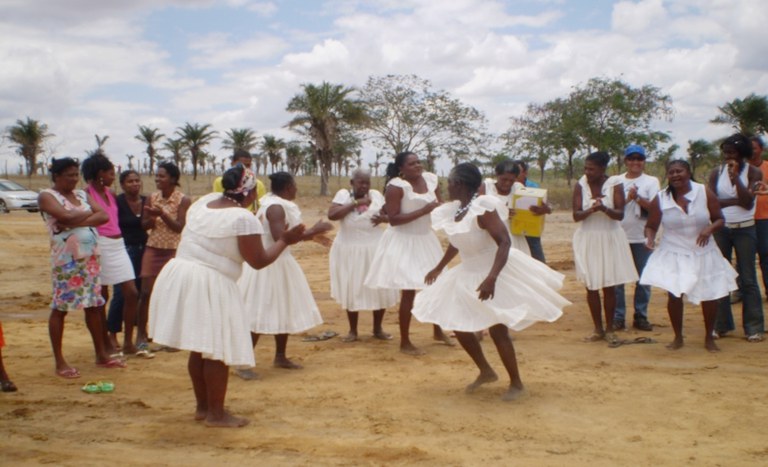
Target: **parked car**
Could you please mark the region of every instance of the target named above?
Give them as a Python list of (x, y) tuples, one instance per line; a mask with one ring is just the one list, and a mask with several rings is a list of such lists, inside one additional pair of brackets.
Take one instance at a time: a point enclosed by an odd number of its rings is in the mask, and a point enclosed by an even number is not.
[(38, 193), (34, 191), (29, 190), (23, 186), (13, 181), (5, 179), (0, 179), (0, 213), (6, 213), (12, 210), (26, 210), (30, 212), (36, 212), (39, 210), (38, 203)]

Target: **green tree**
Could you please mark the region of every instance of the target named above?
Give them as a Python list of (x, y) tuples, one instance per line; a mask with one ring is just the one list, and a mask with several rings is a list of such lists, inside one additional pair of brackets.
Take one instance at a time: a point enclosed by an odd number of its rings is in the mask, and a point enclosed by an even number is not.
[[(260, 145), (255, 131), (248, 128), (243, 128), (239, 129), (233, 128), (226, 132), (222, 142), (222, 148), (231, 150), (233, 155), (239, 150), (244, 150), (250, 153), (255, 157), (253, 151)], [(259, 173), (259, 162), (261, 161), (255, 160), (255, 171), (258, 176)]]
[(266, 158), (269, 162), (273, 173), (277, 171), (277, 168), (282, 161), (282, 152), (286, 147), (285, 141), (272, 135), (264, 135), (261, 145), (261, 149)]
[(736, 130), (745, 135), (754, 135), (768, 132), (768, 96), (760, 96), (752, 93), (743, 99), (735, 99), (718, 108), (721, 113), (709, 122), (717, 124), (727, 124), (732, 126)]
[(286, 110), (297, 115), (287, 124), (288, 127), (308, 136), (314, 144), (321, 174), (320, 195), (328, 195), (328, 183), (332, 166), (334, 161), (334, 149), (339, 133), (348, 128), (355, 127), (364, 123), (366, 116), (364, 108), (360, 101), (351, 97), (356, 89), (323, 82), (319, 85), (307, 84), (302, 85), (303, 92), (294, 96), (288, 103)]
[(380, 148), (397, 153), (408, 151), (416, 152), (429, 150), (432, 155), (446, 154), (453, 160), (467, 160), (472, 155), (483, 154), (489, 141), (485, 116), (475, 108), (465, 105), (443, 90), (433, 91), (430, 81), (422, 79), (415, 75), (389, 75), (381, 77), (371, 77), (363, 89), (362, 94), (368, 116), (367, 129), (375, 136), (375, 140)]
[(286, 154), (286, 164), (290, 173), (297, 175), (303, 164), (306, 153), (307, 155), (307, 150), (297, 141), (291, 141), (286, 144), (285, 150)]
[(165, 135), (161, 133), (159, 129), (146, 126), (138, 125), (139, 133), (134, 138), (146, 144), (146, 152), (149, 158), (149, 174), (151, 175), (154, 173), (155, 161), (157, 154), (155, 146)]
[(16, 151), (25, 160), (27, 176), (31, 177), (37, 166), (37, 158), (43, 153), (43, 144), (46, 139), (54, 136), (48, 129), (47, 125), (31, 118), (27, 116), (26, 120), (18, 119), (15, 125), (11, 126), (6, 129), (6, 133), (8, 138), (13, 144), (17, 146)]
[(583, 119), (581, 132), (586, 151), (603, 150), (615, 155), (620, 171), (623, 160), (623, 149), (632, 143), (644, 145), (648, 152), (654, 151), (659, 144), (670, 140), (668, 133), (652, 130), (651, 123), (658, 119), (671, 120), (673, 113), (671, 97), (661, 93), (660, 89), (650, 85), (634, 88), (618, 79), (610, 80), (599, 78), (592, 78), (583, 86), (577, 87), (569, 97), (577, 108), (576, 112), (583, 114), (579, 118)]
[(217, 131), (211, 129), (211, 124), (206, 124), (202, 125), (197, 123), (194, 124), (187, 123), (182, 127), (177, 128), (176, 133), (184, 143), (189, 152), (193, 169), (193, 180), (197, 179), (197, 169), (200, 162), (199, 157), (202, 150), (215, 139)]
[(183, 173), (184, 165), (187, 159), (186, 153), (187, 149), (184, 141), (180, 138), (175, 139), (171, 138), (167, 138), (163, 144), (163, 149), (164, 149), (170, 152), (174, 163), (178, 166), (181, 172)]
[(692, 177), (695, 176), (696, 170), (699, 167), (712, 164), (716, 162), (719, 156), (719, 152), (716, 146), (711, 142), (701, 139), (699, 139), (694, 141), (688, 140), (688, 145), (687, 152), (689, 156), (689, 162), (691, 167)]

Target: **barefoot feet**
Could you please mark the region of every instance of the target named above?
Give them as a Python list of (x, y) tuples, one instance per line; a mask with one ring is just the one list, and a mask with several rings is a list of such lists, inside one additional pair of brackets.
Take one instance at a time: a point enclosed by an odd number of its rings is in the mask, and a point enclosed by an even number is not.
[(407, 343), (401, 343), (400, 348), (400, 352), (409, 355), (414, 356), (418, 356), (425, 355), (426, 352), (416, 347), (409, 342)]
[(341, 339), (341, 341), (347, 343), (354, 342), (358, 340), (358, 336), (356, 332), (349, 332), (346, 336)]
[(249, 424), (249, 420), (241, 417), (236, 417), (225, 411), (224, 414), (219, 417), (213, 417), (211, 413), (207, 413), (205, 420), (205, 425), (209, 427), (234, 428), (237, 428), (245, 426)]
[(500, 398), (504, 401), (512, 401), (517, 400), (527, 395), (527, 392), (524, 387), (510, 386), (507, 392)]
[(594, 330), (593, 333), (583, 339), (584, 342), (595, 342), (602, 341), (605, 337), (605, 332), (601, 330)]
[(382, 330), (378, 330), (373, 332), (373, 336), (375, 339), (384, 340), (390, 340), (393, 338), (391, 334), (387, 333)]
[(474, 382), (465, 387), (465, 393), (470, 394), (480, 387), (481, 385), (497, 381), (498, 377), (496, 373), (491, 370), (490, 372), (481, 372)]
[(291, 369), (302, 369), (302, 366), (289, 360), (285, 355), (276, 355), (272, 365), (276, 368)]
[(712, 336), (708, 336), (705, 340), (705, 347), (708, 351), (713, 353), (718, 352), (720, 352), (720, 349)]
[(676, 337), (673, 341), (666, 346), (667, 349), (672, 350), (677, 350), (683, 347), (684, 345), (683, 338), (681, 337)]

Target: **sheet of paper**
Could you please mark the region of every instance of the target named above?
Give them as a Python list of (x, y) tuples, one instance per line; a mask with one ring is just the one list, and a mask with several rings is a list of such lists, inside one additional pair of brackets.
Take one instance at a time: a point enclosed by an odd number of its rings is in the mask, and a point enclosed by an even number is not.
[(533, 206), (538, 205), (540, 198), (534, 197), (523, 196), (515, 200), (515, 209), (524, 210), (530, 210), (530, 207)]

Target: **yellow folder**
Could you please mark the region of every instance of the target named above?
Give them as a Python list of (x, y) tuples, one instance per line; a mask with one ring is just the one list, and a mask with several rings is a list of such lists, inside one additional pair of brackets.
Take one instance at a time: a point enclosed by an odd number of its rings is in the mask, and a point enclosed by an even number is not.
[(530, 211), (530, 206), (534, 205), (541, 206), (546, 203), (547, 190), (539, 188), (522, 187), (515, 190), (511, 199), (511, 208), (515, 210), (515, 214), (510, 221), (510, 230), (513, 235), (522, 235), (532, 237), (540, 237), (543, 231), (545, 218), (545, 215), (536, 215)]

